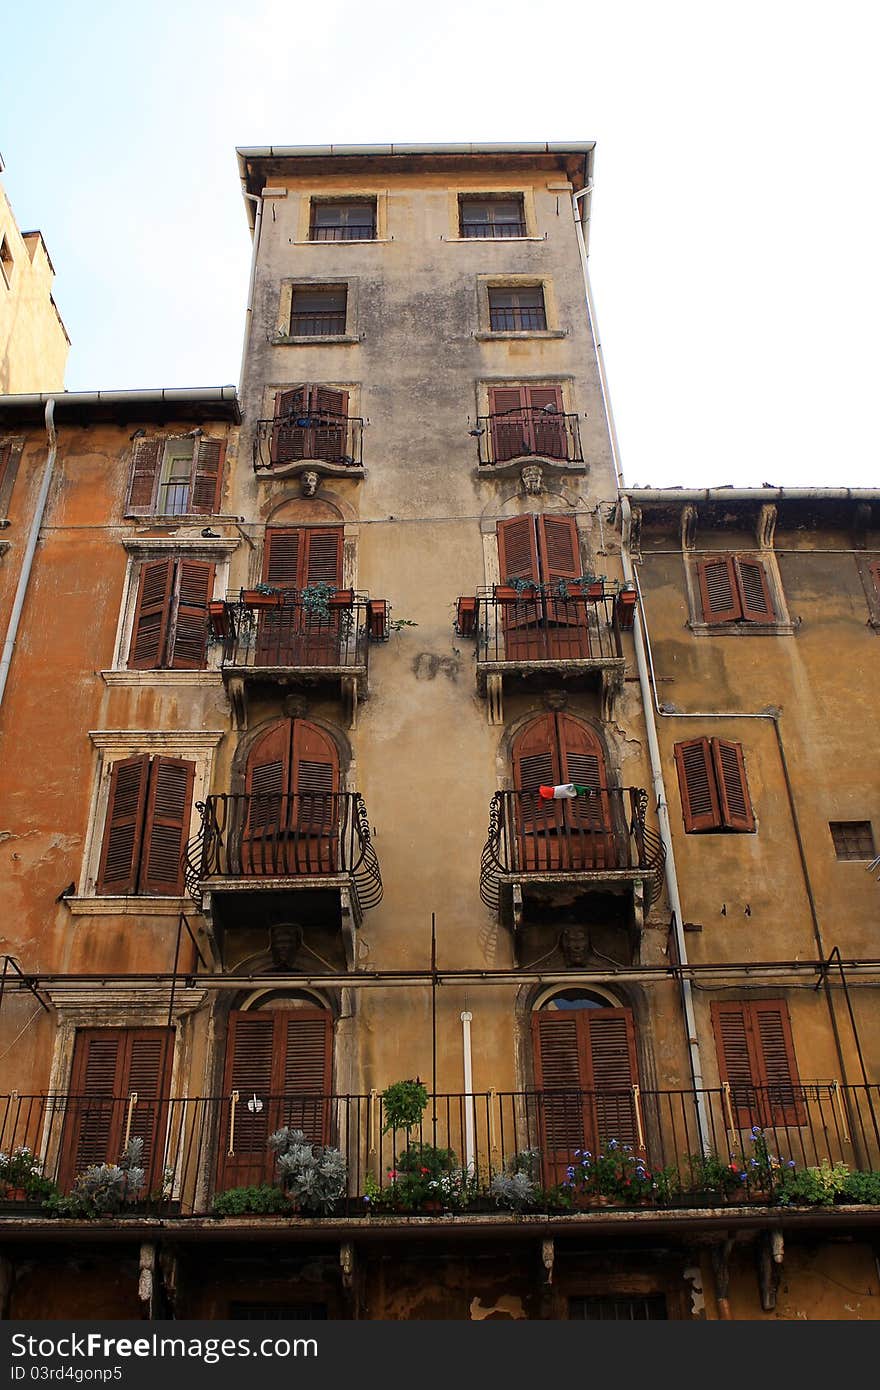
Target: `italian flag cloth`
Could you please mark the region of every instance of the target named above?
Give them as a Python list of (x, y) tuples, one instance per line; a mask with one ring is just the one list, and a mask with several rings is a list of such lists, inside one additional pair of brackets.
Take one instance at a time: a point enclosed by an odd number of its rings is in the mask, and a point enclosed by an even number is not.
[(572, 799), (580, 795), (590, 796), (592, 788), (569, 783), (553, 786), (541, 785), (538, 790), (540, 799), (544, 800), (567, 799)]

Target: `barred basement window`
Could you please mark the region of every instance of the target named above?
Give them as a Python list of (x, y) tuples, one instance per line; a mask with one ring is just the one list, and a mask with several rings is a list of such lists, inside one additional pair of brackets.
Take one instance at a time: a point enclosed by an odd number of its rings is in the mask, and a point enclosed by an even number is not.
[(721, 831), (753, 832), (756, 826), (749, 793), (741, 744), (716, 738), (700, 738), (676, 744), (674, 750), (686, 833)]
[(830, 822), (829, 826), (836, 855), (839, 860), (849, 860), (870, 861), (874, 859), (876, 853), (871, 821), (848, 821), (846, 822)]
[(656, 1295), (634, 1296), (611, 1295), (607, 1296), (573, 1297), (568, 1298), (568, 1319), (601, 1320), (666, 1320), (668, 1316), (665, 1296), (661, 1293)]

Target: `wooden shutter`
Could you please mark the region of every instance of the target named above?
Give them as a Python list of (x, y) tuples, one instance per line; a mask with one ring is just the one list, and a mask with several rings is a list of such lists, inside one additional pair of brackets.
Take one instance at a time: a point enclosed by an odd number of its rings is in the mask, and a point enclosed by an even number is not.
[(798, 1076), (787, 1006), (783, 1000), (757, 1000), (750, 1002), (712, 1002), (711, 1010), (721, 1081), (729, 1083), (736, 1128), (743, 1129), (756, 1125), (802, 1125), (806, 1120)]
[(263, 581), (275, 587), (284, 588), (297, 588), (300, 584), (300, 555), (303, 548), (301, 540), (304, 533), (301, 528), (290, 529), (266, 528), (263, 563)]
[(11, 462), (13, 446), (11, 440), (0, 440), (0, 493), (2, 493), (3, 487), (6, 480), (7, 471)]
[(307, 409), (307, 387), (299, 387), (275, 393), (274, 419), (270, 450), (270, 457), (273, 464), (297, 461), (306, 456), (306, 428), (295, 425), (295, 420), (304, 417)]
[(292, 721), (285, 719), (274, 726), (257, 741), (250, 753), (246, 770), (247, 818), (242, 847), (242, 873), (265, 876), (278, 872), (281, 866), (279, 857), (283, 852), (281, 832), (292, 819), (292, 804), (289, 799), (292, 728)]
[(282, 1092), (284, 1098), (280, 1123), (303, 1130), (308, 1141), (314, 1144), (327, 1144), (330, 1136), (330, 1112), (329, 1101), (332, 1085), (332, 1018), (326, 1010), (296, 1009), (280, 1015), (283, 1025)]
[(709, 739), (700, 738), (675, 744), (674, 751), (681, 797), (685, 831), (691, 833), (721, 827), (721, 814), (716, 783), (715, 766)]
[(721, 556), (699, 561), (698, 572), (704, 621), (708, 624), (716, 624), (736, 620), (742, 617), (737, 575), (732, 557)]
[(755, 822), (747, 784), (742, 744), (715, 738), (710, 741), (720, 804), (720, 823), (728, 828), (740, 831), (755, 831)]
[(600, 1008), (580, 1011), (589, 1041), (590, 1090), (593, 1097), (596, 1143), (604, 1147), (612, 1138), (620, 1144), (629, 1144), (635, 1149), (639, 1143), (632, 1089), (638, 1079), (634, 1021), (628, 1008)]
[(149, 774), (149, 755), (141, 755), (114, 763), (111, 774), (108, 805), (97, 886), (98, 894), (126, 894), (136, 892), (138, 864)]
[(0, 442), (0, 518), (8, 514), (12, 492), (24, 446), (21, 440), (7, 439)]
[(489, 396), (491, 420), (492, 459), (495, 464), (531, 453), (529, 433), (524, 412), (526, 402), (523, 389), (519, 387), (490, 388)]
[(568, 1166), (574, 1163), (576, 1151), (591, 1148), (590, 1118), (591, 1114), (590, 1099), (585, 1093), (582, 1050), (577, 1011), (540, 1010), (532, 1015), (533, 1052), (537, 1092), (538, 1124), (543, 1162), (543, 1180), (546, 1187), (565, 1180)]
[(532, 516), (526, 515), (497, 523), (501, 583), (505, 584), (509, 579), (524, 579), (539, 582), (539, 560), (534, 520)]
[[(275, 1014), (269, 1011), (259, 1012), (234, 1011), (229, 1016), (224, 1085), (224, 1100), (219, 1149), (219, 1186), (224, 1187), (258, 1185), (273, 1178), (274, 1156), (267, 1152), (267, 1138), (275, 1127), (272, 1099), (275, 1077)], [(233, 1109), (232, 1096), (235, 1091), (239, 1097)]]
[(164, 449), (165, 437), (136, 440), (133, 447), (129, 491), (126, 506), (126, 514), (147, 514), (154, 509), (154, 497), (160, 463)]
[(734, 558), (734, 564), (737, 575), (743, 619), (755, 622), (774, 622), (776, 618), (764, 565), (762, 561)]
[(582, 572), (576, 524), (572, 516), (550, 514), (537, 517), (538, 543), (544, 582), (555, 583), (560, 580), (571, 580), (579, 578)]
[(222, 440), (200, 438), (196, 446), (191, 494), (191, 505), (190, 509), (193, 513), (214, 514), (219, 511), (222, 474), (222, 464), (226, 446)]
[(160, 669), (165, 662), (168, 628), (170, 619), (175, 567), (172, 558), (144, 563), (141, 568), (139, 587), (129, 652), (128, 664), (131, 669)]
[(517, 856), (521, 868), (534, 871), (561, 868), (559, 834), (563, 826), (563, 802), (554, 800), (543, 801), (537, 796), (540, 785), (556, 785), (561, 781), (558, 744), (554, 715), (547, 714), (533, 721), (516, 737), (512, 755), (514, 790), (522, 795), (514, 798), (514, 815)]
[(563, 822), (566, 828), (565, 865), (575, 870), (609, 867), (615, 863), (614, 838), (603, 751), (594, 733), (579, 721), (561, 712), (556, 718), (559, 753), (560, 781), (596, 789), (596, 795), (561, 802)]
[(295, 720), (293, 726), (292, 749), (292, 790), (296, 795), (294, 810), (296, 818), (296, 861), (290, 867), (293, 872), (335, 872), (338, 858), (337, 834), (339, 777), (337, 752), (334, 743), (322, 730), (305, 720)]
[[(551, 458), (566, 459), (568, 453), (561, 387), (556, 386), (525, 387), (526, 404), (532, 409), (529, 416), (530, 440), (533, 451)], [(555, 407), (553, 411), (544, 411), (547, 406)]]
[(302, 587), (319, 583), (326, 583), (336, 588), (341, 587), (343, 535), (341, 526), (332, 528), (305, 528), (302, 532), (302, 541), (304, 549), (304, 557), (302, 565)]
[(189, 828), (195, 769), (195, 763), (173, 758), (156, 757), (151, 769), (139, 880), (139, 892), (150, 895), (176, 896), (183, 892), (183, 853)]
[(91, 1165), (117, 1162), (123, 1150), (130, 1095), (136, 1091), (138, 1100), (131, 1110), (130, 1136), (143, 1138), (147, 1189), (156, 1185), (157, 1171), (161, 1166), (173, 1044), (173, 1031), (164, 1028), (118, 1029), (103, 1028), (77, 1031), (71, 1074), (71, 1101), (62, 1138), (61, 1187), (68, 1190), (77, 1176)]
[(317, 423), (314, 428), (313, 452), (312, 457), (330, 462), (337, 462), (342, 459), (346, 451), (348, 403), (348, 393), (316, 385), (312, 390), (312, 409), (322, 415), (340, 418)]
[(207, 650), (207, 606), (213, 592), (215, 568), (213, 564), (180, 559), (178, 563), (177, 586), (177, 604), (169, 666), (176, 669), (202, 669), (206, 666)]

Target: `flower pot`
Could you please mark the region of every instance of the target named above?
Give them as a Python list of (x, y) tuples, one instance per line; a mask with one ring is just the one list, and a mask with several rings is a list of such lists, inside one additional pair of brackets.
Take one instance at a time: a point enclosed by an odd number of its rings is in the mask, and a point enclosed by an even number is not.
[(340, 589), (330, 596), (328, 600), (328, 604), (330, 608), (344, 608), (352, 606), (354, 599), (354, 591), (351, 589)]
[(208, 606), (208, 619), (210, 632), (217, 637), (225, 637), (228, 633), (229, 628), (226, 604), (221, 601), (211, 601)]
[(255, 590), (241, 590), (241, 602), (247, 606), (257, 609), (269, 609), (283, 606), (284, 600), (283, 593), (268, 594)]
[(459, 597), (457, 607), (456, 630), (461, 637), (469, 637), (475, 635), (477, 622), (477, 601), (475, 596)]
[(497, 601), (504, 602), (534, 602), (539, 594), (537, 588), (533, 585), (520, 589), (506, 585), (496, 585), (493, 592)]
[(384, 640), (388, 635), (388, 606), (386, 600), (368, 600), (367, 609), (367, 623), (368, 635), (371, 640)]
[(619, 625), (621, 629), (629, 629), (633, 627), (637, 598), (636, 590), (624, 589), (618, 593), (616, 600), (616, 612)]

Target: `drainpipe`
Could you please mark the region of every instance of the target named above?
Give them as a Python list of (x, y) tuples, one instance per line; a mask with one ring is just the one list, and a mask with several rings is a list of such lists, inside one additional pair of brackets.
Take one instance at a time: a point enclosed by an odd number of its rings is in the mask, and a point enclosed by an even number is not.
[(2, 705), (14, 647), (26, 595), (35, 552), (44, 514), (56, 459), (57, 443), (54, 421), (55, 398), (51, 397), (46, 401), (45, 418), (49, 447), (39, 494), (24, 554), (0, 663), (0, 705)]
[[(635, 651), (660, 836), (665, 849), (665, 882), (671, 910), (678, 963), (684, 968), (688, 963), (670, 822), (650, 686), (641, 615), (637, 607), (634, 625)], [(596, 353), (603, 407), (607, 421), (612, 458), (618, 489), (623, 486), (616, 429), (611, 408), (603, 355), (599, 338), (588, 272), (588, 261), (579, 200), (592, 194), (592, 183), (588, 182), (586, 188), (572, 194), (575, 230), (582, 269), (587, 310)], [(705, 1153), (711, 1150), (711, 1128), (707, 1111), (702, 1062), (695, 1015), (691, 982), (680, 972), (679, 977), (690, 1067), (701, 1147)], [(634, 585), (634, 574), (629, 548), (631, 514), (628, 499), (621, 495), (622, 519), (621, 557), (625, 581)]]
[(244, 192), (243, 197), (256, 204), (255, 223), (252, 244), (252, 255), (248, 294), (246, 309), (239, 392), (240, 396), (244, 388), (245, 371), (253, 314), (257, 261), (260, 243), (263, 208), (263, 196)]
[(473, 1015), (469, 1010), (460, 1014), (463, 1033), (463, 1072), (465, 1107), (465, 1169), (469, 1175), (475, 1172), (475, 1156), (472, 1067), (471, 1024)]

